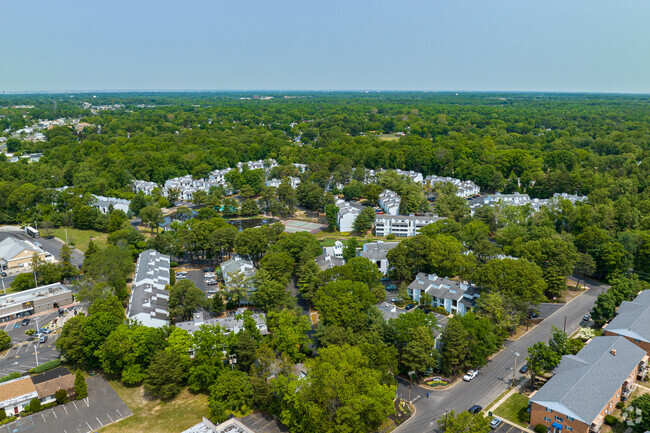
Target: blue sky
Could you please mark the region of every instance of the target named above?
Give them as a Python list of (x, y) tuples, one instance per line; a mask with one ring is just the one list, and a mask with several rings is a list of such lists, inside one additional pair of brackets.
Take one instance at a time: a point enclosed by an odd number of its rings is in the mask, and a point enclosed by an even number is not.
[(245, 89), (352, 90), (376, 89), (397, 90), (528, 91), (613, 92), (650, 93), (650, 1), (568, 0), (296, 0), (223, 0), (127, 0), (55, 0), (0, 0), (1, 29), (0, 46), (0, 91), (115, 90)]

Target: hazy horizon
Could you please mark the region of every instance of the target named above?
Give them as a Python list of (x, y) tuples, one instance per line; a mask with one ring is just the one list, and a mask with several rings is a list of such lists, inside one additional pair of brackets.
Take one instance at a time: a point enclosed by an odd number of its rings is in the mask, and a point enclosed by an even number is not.
[(650, 57), (642, 54), (650, 34), (645, 18), (650, 12), (650, 3), (639, 0), (612, 3), (602, 0), (534, 0), (523, 2), (516, 0), (434, 2), (421, 0), (356, 2), (338, 0), (322, 3), (281, 0), (275, 2), (198, 0), (189, 4), (165, 0), (155, 2), (117, 0), (110, 2), (41, 2), (6, 0), (0, 6), (6, 37), (0, 40), (0, 92), (23, 93), (222, 91), (373, 91), (493, 92), (645, 94), (650, 92)]

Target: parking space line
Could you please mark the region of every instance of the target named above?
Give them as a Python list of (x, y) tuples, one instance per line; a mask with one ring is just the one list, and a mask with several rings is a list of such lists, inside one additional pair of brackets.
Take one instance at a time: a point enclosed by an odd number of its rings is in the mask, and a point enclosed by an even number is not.
[(44, 422), (46, 421), (43, 413), (41, 411), (41, 415)]
[(59, 419), (58, 418), (58, 416), (56, 414), (54, 408), (52, 411), (53, 415), (54, 413), (55, 418)]
[(67, 405), (62, 405), (62, 406), (64, 409), (66, 413), (67, 415), (68, 413), (66, 406)]
[(120, 417), (124, 417), (123, 416), (120, 412), (119, 409), (116, 409), (116, 410)]
[(73, 401), (73, 404), (78, 411), (78, 406), (77, 408), (76, 403), (77, 402)]
[(103, 428), (104, 424), (100, 421), (98, 417), (96, 417), (97, 420)]
[(106, 414), (109, 418), (111, 421), (111, 423), (114, 423), (115, 422), (112, 418), (107, 412)]

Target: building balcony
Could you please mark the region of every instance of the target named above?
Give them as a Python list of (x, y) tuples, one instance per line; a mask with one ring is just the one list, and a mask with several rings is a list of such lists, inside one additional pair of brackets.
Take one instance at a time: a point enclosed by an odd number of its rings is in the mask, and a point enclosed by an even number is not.
[(591, 433), (598, 433), (600, 432), (604, 422), (604, 417), (603, 415), (599, 415), (590, 426), (589, 431)]

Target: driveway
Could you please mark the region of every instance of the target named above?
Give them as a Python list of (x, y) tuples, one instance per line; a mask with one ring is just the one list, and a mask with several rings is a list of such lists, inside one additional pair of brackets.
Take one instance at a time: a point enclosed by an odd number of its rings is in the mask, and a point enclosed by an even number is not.
[[(564, 305), (535, 327), (516, 341), (507, 341), (504, 349), (493, 357), (486, 366), (480, 369), (480, 374), (470, 382), (461, 381), (446, 391), (431, 391), (429, 398), (425, 398), (427, 391), (414, 385), (411, 391), (412, 399), (416, 408), (416, 414), (394, 431), (402, 433), (416, 433), (437, 431), (437, 420), (444, 416), (445, 411), (452, 409), (457, 413), (465, 411), (476, 403), (485, 407), (508, 388), (508, 384), (512, 380), (515, 357), (514, 352), (518, 353), (516, 377), (522, 377), (517, 368), (525, 363), (528, 348), (537, 342), (550, 340), (552, 326), (563, 329), (566, 317), (566, 332), (570, 334), (579, 328), (583, 315), (591, 311), (595, 302), (596, 296), (609, 287), (602, 284), (596, 284), (569, 303)], [(400, 380), (397, 391), (399, 397), (408, 399), (408, 381)]]
[(81, 400), (75, 401), (36, 413), (30, 416), (0, 427), (0, 433), (34, 432), (63, 433), (86, 433), (98, 431), (105, 426), (132, 415), (131, 411), (107, 382), (100, 376), (87, 377), (88, 391), (88, 398)]

